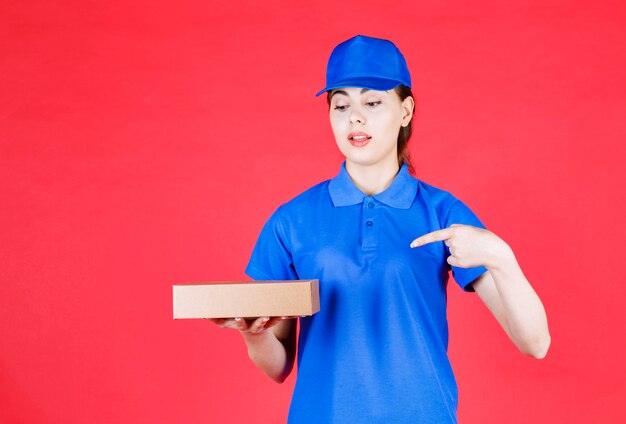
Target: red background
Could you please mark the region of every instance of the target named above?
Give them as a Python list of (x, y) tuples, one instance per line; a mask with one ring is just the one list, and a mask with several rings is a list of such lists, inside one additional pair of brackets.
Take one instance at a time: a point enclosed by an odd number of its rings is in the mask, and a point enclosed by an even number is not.
[(0, 5), (0, 368), (0, 421), (8, 423), (173, 423), (284, 423), (295, 375), (281, 386), (267, 380), (249, 361), (240, 335), (199, 320), (172, 321), (171, 284), (183, 282), (244, 279), (243, 270), (262, 224), (277, 206), (317, 182), (333, 177), (342, 159), (331, 135), (324, 98), (312, 95), (324, 86), (325, 63), (334, 45), (358, 33), (391, 39), (402, 49), (411, 69), (418, 108), (411, 148), (419, 179), (454, 193), (471, 207), (490, 229), (508, 241), (547, 308), (553, 341), (547, 358), (539, 362), (519, 354), (478, 299), (450, 286), (451, 355), (460, 387), (459, 418), (464, 423), (553, 423), (626, 422), (626, 346), (623, 301), (626, 291), (617, 271), (624, 258), (624, 147), (626, 132), (626, 13), (620, 1), (463, 2), (367, 1), (240, 2), (172, 1), (4, 1)]

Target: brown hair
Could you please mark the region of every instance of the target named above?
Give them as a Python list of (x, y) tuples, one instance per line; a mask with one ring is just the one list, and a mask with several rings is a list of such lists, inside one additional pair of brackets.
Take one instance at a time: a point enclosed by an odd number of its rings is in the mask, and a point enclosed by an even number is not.
[[(408, 143), (412, 133), (412, 121), (405, 127), (401, 127), (397, 139), (397, 146), (398, 162), (401, 167), (404, 162), (406, 164), (410, 173), (414, 174), (414, 168), (411, 161), (408, 147)], [(401, 102), (408, 97), (414, 97), (410, 88), (404, 85), (399, 85), (393, 89), (399, 95)], [(327, 102), (330, 108), (330, 103), (332, 90), (327, 92)]]
[[(414, 174), (414, 169), (410, 157), (410, 153), (408, 149), (408, 143), (412, 133), (412, 119), (406, 127), (401, 127), (399, 132), (397, 141), (398, 161), (400, 166), (405, 162), (410, 173)], [(399, 85), (393, 90), (399, 95), (401, 102), (408, 97), (412, 97), (414, 99), (411, 89), (404, 85)]]

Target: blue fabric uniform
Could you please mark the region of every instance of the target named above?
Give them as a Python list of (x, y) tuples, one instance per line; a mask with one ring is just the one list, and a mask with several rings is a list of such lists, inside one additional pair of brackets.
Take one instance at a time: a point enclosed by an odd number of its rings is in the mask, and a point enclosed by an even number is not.
[(344, 162), (338, 175), (331, 180), (318, 184), (277, 209), (264, 225), (245, 273), (255, 279), (320, 279), (320, 311), (312, 317), (301, 318), (297, 360), (298, 373), (289, 414), (289, 423), (456, 423), (457, 388), (447, 354), (448, 334), (446, 315), (446, 289), (450, 268), (457, 283), (468, 292), (472, 290), (470, 283), (487, 270), (483, 267), (463, 269), (449, 266), (446, 261), (449, 251), (443, 242), (435, 242), (411, 250), (410, 243), (415, 237), (458, 223), (485, 228), (468, 207), (449, 193), (424, 183), (411, 176), (404, 165), (387, 190), (374, 196), (367, 196), (356, 187), (348, 175)]

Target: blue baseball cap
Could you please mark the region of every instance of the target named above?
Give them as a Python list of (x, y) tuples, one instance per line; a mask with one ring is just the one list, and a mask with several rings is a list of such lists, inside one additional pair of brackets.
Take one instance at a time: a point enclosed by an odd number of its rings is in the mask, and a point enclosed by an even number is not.
[(326, 76), (326, 87), (315, 95), (318, 96), (327, 91), (338, 88), (351, 87), (366, 88), (381, 91), (386, 91), (401, 85), (411, 88), (411, 79), (405, 59), (399, 49), (390, 41), (361, 35), (358, 35), (341, 43), (333, 49), (328, 62)]

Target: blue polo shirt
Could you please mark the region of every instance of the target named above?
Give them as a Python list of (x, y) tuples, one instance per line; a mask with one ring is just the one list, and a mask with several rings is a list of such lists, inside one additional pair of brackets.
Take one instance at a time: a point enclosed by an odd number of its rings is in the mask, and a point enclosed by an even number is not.
[(268, 220), (261, 232), (246, 270), (250, 278), (267, 280), (319, 279), (321, 311), (311, 317), (301, 318), (297, 360), (298, 372), (289, 414), (289, 423), (456, 423), (457, 388), (447, 354), (448, 334), (446, 315), (446, 289), (450, 269), (457, 284), (467, 291), (472, 291), (470, 283), (486, 271), (484, 267), (463, 269), (450, 266), (446, 261), (449, 251), (443, 242), (431, 243), (415, 249), (410, 248), (411, 241), (419, 236), (455, 223), (484, 227), (468, 207), (449, 193), (412, 177), (404, 165), (389, 187), (378, 195), (366, 196), (351, 180), (344, 163), (336, 177), (315, 186), (278, 208)]

